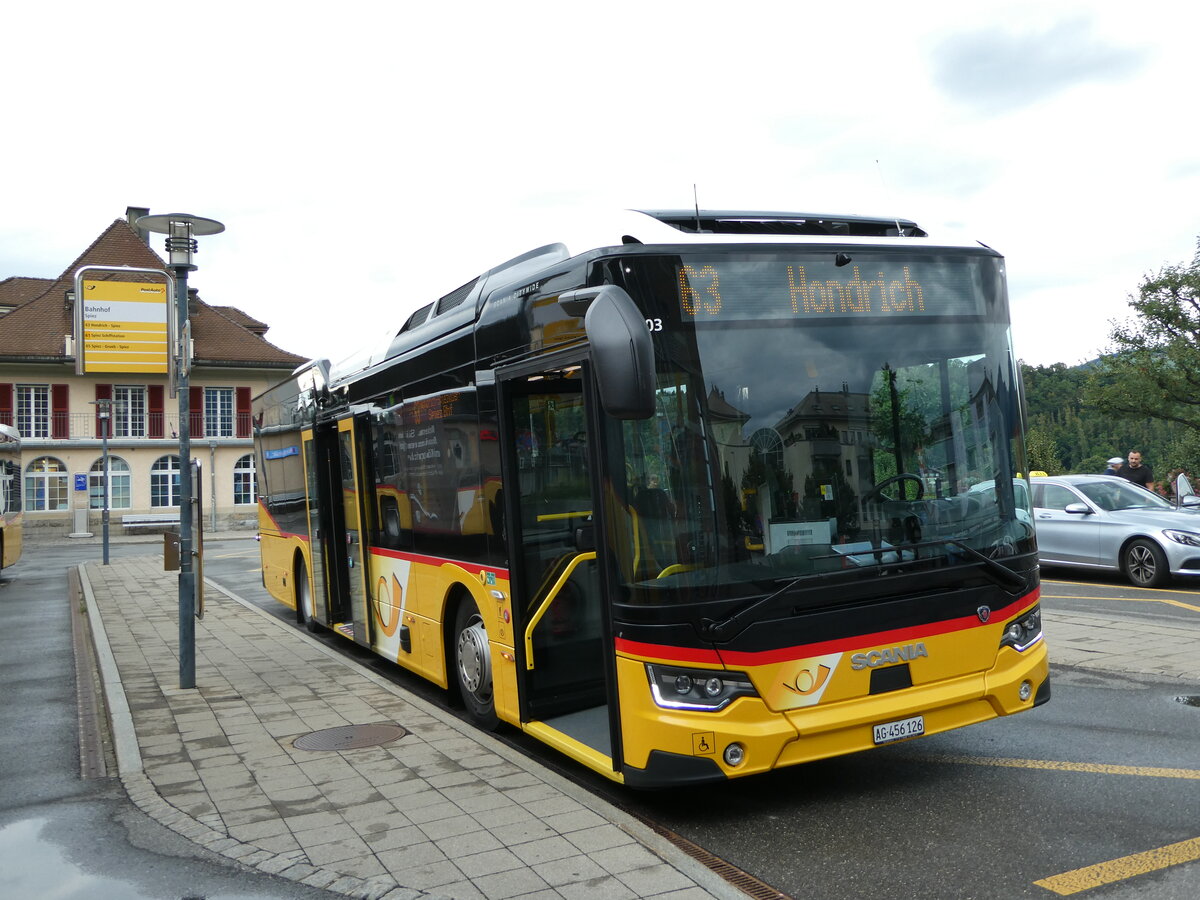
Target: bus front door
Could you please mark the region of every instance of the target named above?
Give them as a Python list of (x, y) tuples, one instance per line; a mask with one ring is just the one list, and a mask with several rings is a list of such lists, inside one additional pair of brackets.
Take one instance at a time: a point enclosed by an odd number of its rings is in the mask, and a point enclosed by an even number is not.
[(525, 729), (559, 744), (598, 769), (612, 766), (612, 729), (609, 713), (608, 662), (604, 648), (612, 646), (597, 557), (593, 473), (595, 457), (581, 367), (570, 368), (564, 373), (536, 373), (506, 383), (508, 429), (506, 479), (513, 497), (508, 508), (515, 613), (520, 624), (518, 662), (522, 719)]

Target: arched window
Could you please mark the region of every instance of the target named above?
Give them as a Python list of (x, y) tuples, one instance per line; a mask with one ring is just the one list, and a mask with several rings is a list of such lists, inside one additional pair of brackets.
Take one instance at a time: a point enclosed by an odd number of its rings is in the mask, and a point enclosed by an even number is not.
[(157, 507), (179, 506), (180, 460), (179, 455), (169, 455), (161, 457), (155, 461), (151, 468), (151, 507)]
[[(109, 486), (108, 491), (109, 509), (128, 509), (131, 505), (131, 482), (130, 467), (122, 458), (110, 455), (108, 459), (109, 465)], [(89, 506), (93, 509), (103, 509), (104, 479), (103, 473), (104, 458), (100, 457), (94, 462), (88, 474)]]
[(67, 468), (61, 461), (52, 457), (46, 456), (35, 459), (26, 469), (25, 482), (25, 509), (32, 511), (50, 511), (67, 510), (69, 506), (69, 489)]
[(252, 504), (256, 502), (256, 479), (255, 458), (251, 453), (240, 458), (236, 463), (234, 469), (234, 494), (233, 503), (238, 504)]

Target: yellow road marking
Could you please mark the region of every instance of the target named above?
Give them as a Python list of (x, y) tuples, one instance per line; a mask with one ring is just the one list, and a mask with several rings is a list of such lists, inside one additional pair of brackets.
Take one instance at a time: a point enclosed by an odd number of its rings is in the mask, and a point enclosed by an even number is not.
[(1073, 894), (1106, 884), (1127, 879), (1172, 866), (1200, 859), (1200, 838), (1194, 838), (1049, 877), (1034, 882), (1034, 884), (1064, 896)]
[(1087, 773), (1182, 779), (1187, 780), (1200, 780), (1200, 769), (1129, 766), (1065, 761), (942, 755), (924, 754), (919, 757), (927, 761), (973, 765)]
[[(1112, 600), (1137, 603), (1162, 603), (1175, 606), (1200, 613), (1200, 606), (1186, 603), (1168, 598), (1148, 597), (1104, 596), (1051, 595), (1043, 593), (1041, 599), (1091, 600)], [(1196, 592), (1177, 592), (1192, 595)]]
[[(1182, 593), (1192, 595), (1197, 595), (1197, 590), (1187, 590), (1171, 588), (1141, 588), (1128, 584), (1113, 584), (1114, 589), (1127, 590), (1131, 590), (1150, 591), (1162, 593)], [(1074, 582), (1066, 580), (1048, 579), (1043, 579), (1040, 584), (1054, 584), (1087, 587), (1096, 587), (1097, 585), (1093, 582)]]
[[(1038, 880), (1034, 884), (1064, 896), (1073, 894), (1161, 869), (1200, 859), (1200, 838), (1195, 838)], [(1089, 773), (1200, 780), (1200, 770), (1173, 768), (1129, 766), (1062, 761), (958, 756), (924, 755), (925, 760), (963, 764)]]

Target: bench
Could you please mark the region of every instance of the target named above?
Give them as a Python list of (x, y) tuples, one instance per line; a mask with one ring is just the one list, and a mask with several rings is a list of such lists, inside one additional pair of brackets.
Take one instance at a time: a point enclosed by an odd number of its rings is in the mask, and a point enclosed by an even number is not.
[(122, 527), (128, 530), (159, 528), (167, 528), (179, 525), (180, 520), (179, 513), (174, 513), (131, 515), (123, 515), (121, 521)]

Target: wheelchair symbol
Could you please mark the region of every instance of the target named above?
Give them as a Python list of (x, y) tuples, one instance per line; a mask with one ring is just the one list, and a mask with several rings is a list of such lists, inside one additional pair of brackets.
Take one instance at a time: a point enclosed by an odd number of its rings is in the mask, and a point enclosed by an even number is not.
[(715, 742), (715, 733), (707, 732), (709, 733), (693, 733), (692, 737), (693, 749), (693, 755), (708, 755), (716, 753)]

